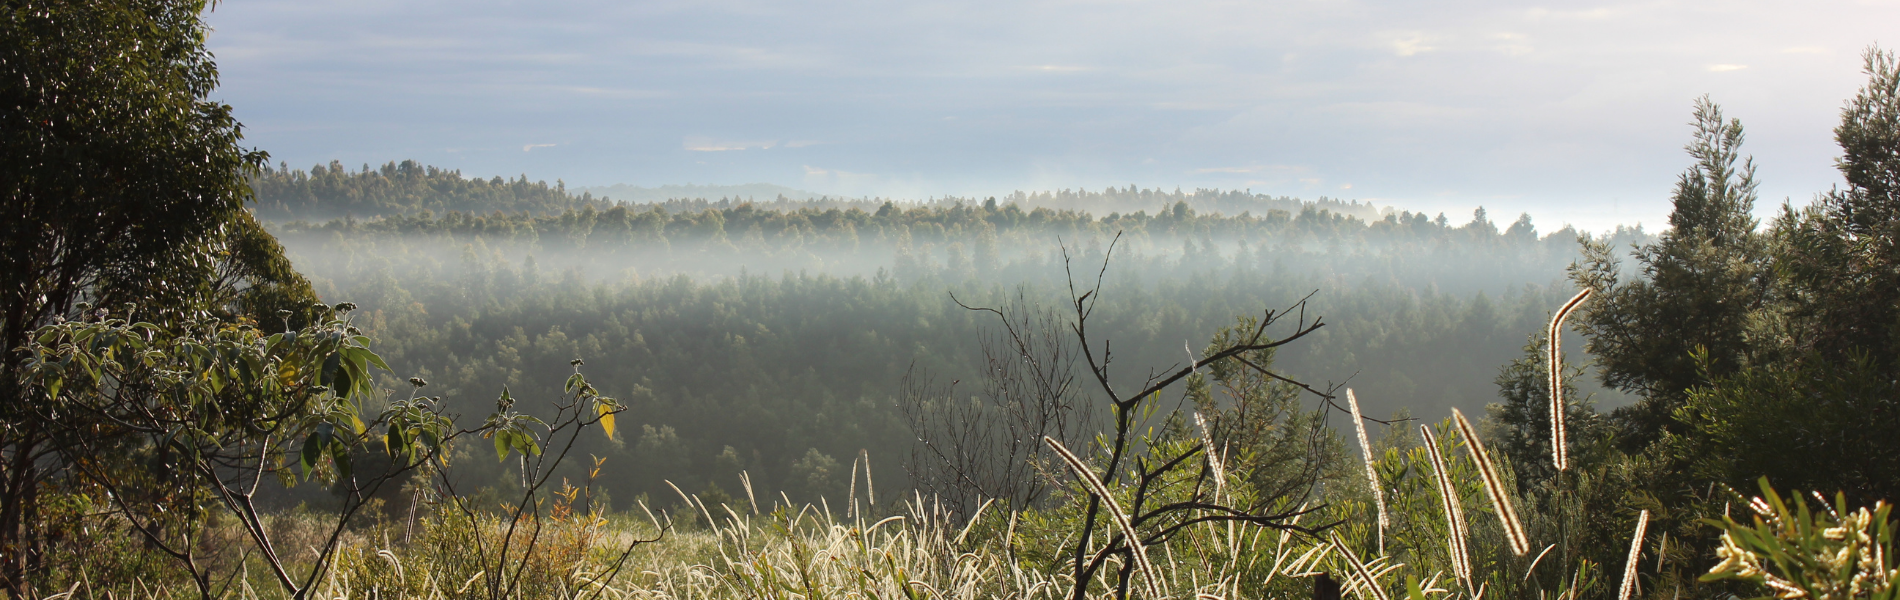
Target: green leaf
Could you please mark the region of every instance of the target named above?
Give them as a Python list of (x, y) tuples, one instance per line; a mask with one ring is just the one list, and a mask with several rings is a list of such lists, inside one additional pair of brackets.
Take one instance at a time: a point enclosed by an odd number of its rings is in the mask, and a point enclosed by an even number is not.
[(322, 445), (317, 434), (314, 433), (307, 437), (300, 454), (300, 465), (305, 479), (308, 480), (320, 456)]
[(361, 351), (367, 356), (368, 363), (386, 371), (392, 370), (390, 368), (382, 358), (374, 352), (366, 349)]
[(575, 373), (568, 378), (565, 384), (565, 391), (568, 393), (572, 393), (577, 387), (585, 382), (584, 376), (579, 373)]
[(334, 379), (335, 383), (331, 386), (334, 393), (341, 398), (348, 398), (354, 391), (355, 383), (352, 379), (347, 369), (336, 369)]
[(341, 361), (340, 355), (337, 353), (331, 353), (325, 359), (319, 372), (320, 376), (320, 383), (333, 389), (338, 389), (342, 387), (332, 383), (341, 375), (338, 371)]
[(339, 480), (347, 480), (351, 478), (352, 474), (353, 461), (349, 450), (349, 446), (341, 443), (332, 443), (329, 448), (333, 463), (337, 469)]
[(506, 431), (499, 431), (493, 436), (495, 448), (498, 455), (498, 462), (506, 459), (510, 445), (509, 438), (512, 434)]

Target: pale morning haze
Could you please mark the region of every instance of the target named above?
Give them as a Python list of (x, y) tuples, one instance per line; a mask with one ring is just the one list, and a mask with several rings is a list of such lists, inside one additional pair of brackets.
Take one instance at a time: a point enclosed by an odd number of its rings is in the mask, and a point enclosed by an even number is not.
[(1000, 195), (1010, 191), (1119, 186), (1243, 189), (1278, 195), (1353, 199), (1465, 220), (1478, 205), (1505, 221), (1527, 211), (1545, 232), (1567, 222), (1592, 231), (1639, 222), (1652, 231), (1665, 223), (1670, 185), (1690, 161), (1683, 153), (1693, 100), (1705, 93), (1746, 125), (1762, 188), (1757, 214), (1769, 214), (1786, 198), (1801, 204), (1838, 182), (1832, 133), (1842, 105), (1865, 80), (1860, 54), (1871, 45), (1900, 45), (1900, 2), (1510, 2), (910, 1), (354, 2), (233, 0), (208, 15), (223, 85), (217, 93), (246, 125), (247, 140), (296, 169), (337, 160), (353, 167), (407, 158), (476, 175), (526, 176), (572, 186), (772, 183), (825, 194), (911, 198)]

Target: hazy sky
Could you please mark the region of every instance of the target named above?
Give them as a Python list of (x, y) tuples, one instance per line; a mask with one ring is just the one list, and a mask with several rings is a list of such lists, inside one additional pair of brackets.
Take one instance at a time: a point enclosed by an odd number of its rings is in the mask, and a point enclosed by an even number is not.
[(1692, 101), (1706, 92), (1747, 126), (1767, 210), (1788, 196), (1800, 203), (1837, 181), (1831, 132), (1842, 104), (1862, 83), (1860, 52), (1870, 44), (1900, 45), (1900, 2), (1478, 2), (1013, 0), (1009, 1), (419, 1), (226, 0), (209, 16), (224, 86), (216, 95), (234, 105), (251, 142), (298, 169), (339, 159), (353, 168), (408, 158), (474, 175), (519, 175), (576, 185), (770, 182), (825, 193), (906, 197), (1001, 194), (1011, 190), (1117, 186), (1246, 188), (1272, 194), (1369, 200), (1412, 210), (1444, 211), (1460, 223), (1480, 204), (1501, 221), (1529, 211), (1544, 231), (1566, 222), (1598, 230), (1618, 222), (1662, 226), (1669, 188), (1688, 160), (1682, 153)]

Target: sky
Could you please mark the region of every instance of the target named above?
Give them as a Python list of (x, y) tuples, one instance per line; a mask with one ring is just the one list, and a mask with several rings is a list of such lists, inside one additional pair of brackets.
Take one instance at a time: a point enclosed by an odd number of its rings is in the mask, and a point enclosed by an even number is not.
[(1900, 47), (1900, 1), (1824, 2), (1431, 2), (1324, 0), (913, 0), (726, 0), (418, 1), (225, 0), (207, 15), (223, 84), (213, 97), (233, 105), (251, 143), (296, 169), (338, 160), (352, 168), (408, 159), (481, 176), (527, 177), (571, 186), (772, 183), (821, 193), (908, 199), (1115, 186), (1241, 189), (1276, 195), (1353, 199), (1467, 220), (1477, 206), (1503, 222), (1528, 212), (1544, 232), (1568, 223), (1595, 232), (1621, 224), (1665, 225), (1670, 187), (1690, 161), (1682, 151), (1694, 100), (1706, 93), (1748, 129), (1744, 151), (1756, 159), (1763, 216), (1839, 184), (1832, 133), (1843, 104), (1863, 84), (1861, 53), (1869, 46)]

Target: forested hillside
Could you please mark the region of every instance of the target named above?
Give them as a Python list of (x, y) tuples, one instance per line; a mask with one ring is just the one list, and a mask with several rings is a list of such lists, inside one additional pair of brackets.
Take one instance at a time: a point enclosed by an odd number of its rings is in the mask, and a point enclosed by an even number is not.
[(249, 179), (256, 195), (255, 211), (264, 219), (302, 219), (369, 218), (426, 211), (501, 211), (550, 212), (582, 207), (596, 202), (589, 194), (569, 195), (561, 182), (549, 187), (545, 181), (529, 182), (525, 176), (510, 180), (498, 176), (491, 179), (464, 178), (459, 171), (427, 167), (408, 160), (384, 164), (373, 171), (368, 164), (353, 172), (337, 161), (312, 167), (308, 172), (281, 164), (273, 170), (267, 163)]
[[(714, 186), (663, 186), (651, 189), (622, 185), (593, 187), (570, 193), (564, 182), (529, 181), (525, 174), (514, 178), (463, 177), (462, 172), (404, 160), (352, 171), (337, 161), (303, 170), (281, 163), (276, 168), (266, 165), (251, 177), (259, 215), (271, 220), (316, 220), (411, 215), (424, 211), (478, 213), (496, 212), (545, 214), (591, 206), (602, 208), (628, 204), (637, 209), (658, 206), (674, 212), (732, 208), (744, 204), (775, 210), (850, 208), (872, 210), (889, 200), (882, 198), (853, 198), (822, 196), (770, 185)], [(1381, 214), (1372, 204), (1324, 198), (1310, 201), (1240, 191), (1202, 190), (1191, 191), (1125, 188), (1015, 192), (1001, 201), (1024, 208), (1051, 208), (1104, 214), (1153, 210), (1184, 202), (1194, 209), (1236, 215), (1245, 213), (1298, 212), (1307, 206), (1371, 221)], [(978, 203), (977, 199), (948, 196), (910, 203), (947, 206)], [(730, 192), (713, 201), (706, 193), (712, 189)]]
[[(730, 491), (746, 469), (758, 484), (815, 497), (845, 484), (809, 471), (869, 449), (880, 481), (900, 482), (911, 438), (896, 404), (899, 382), (914, 365), (945, 381), (977, 379), (982, 359), (978, 333), (994, 319), (955, 304), (997, 305), (1019, 292), (1053, 307), (1066, 290), (1064, 244), (1079, 278), (1089, 279), (1115, 244), (1097, 327), (1133, 375), (1184, 361), (1184, 351), (1238, 316), (1287, 307), (1311, 294), (1310, 311), (1330, 324), (1278, 356), (1281, 366), (1311, 380), (1351, 383), (1372, 412), (1480, 410), (1498, 397), (1492, 379), (1568, 292), (1559, 279), (1577, 254), (1579, 234), (1568, 228), (1540, 236), (1526, 216), (1501, 229), (1481, 212), (1461, 226), (1407, 211), (1367, 220), (1282, 198), (1296, 212), (1203, 213), (1178, 200), (1156, 212), (1102, 215), (1000, 202), (830, 205), (821, 202), (719, 203), (594, 207), (544, 214), (457, 211), (274, 226), (290, 254), (327, 300), (356, 302), (365, 310), (361, 321), (397, 374), (419, 374), (447, 397), (467, 400), (508, 386), (520, 393), (556, 389), (570, 358), (583, 357), (603, 391), (632, 401), (626, 443), (588, 449), (622, 466), (607, 488), (617, 495), (664, 492), (663, 479), (698, 490), (713, 482)], [(1602, 242), (1622, 246), (1647, 239), (1639, 230), (1624, 230)]]

